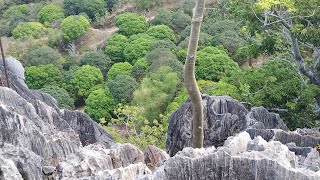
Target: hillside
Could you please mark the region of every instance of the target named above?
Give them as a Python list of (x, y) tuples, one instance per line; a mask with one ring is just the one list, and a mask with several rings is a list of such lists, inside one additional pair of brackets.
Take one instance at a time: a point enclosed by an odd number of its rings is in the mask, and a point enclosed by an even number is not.
[[(320, 45), (319, 40), (320, 28), (320, 2), (312, 0), (301, 1), (295, 0), (278, 1), (262, 0), (206, 0), (203, 18), (194, 16), (196, 0), (4, 0), (0, 0), (0, 34), (3, 45), (5, 60), (11, 69), (9, 76), (12, 87), (7, 88), (4, 66), (0, 66), (1, 104), (0, 132), (7, 132), (0, 136), (0, 146), (6, 146), (5, 154), (0, 154), (0, 163), (10, 160), (5, 167), (7, 172), (14, 169), (17, 178), (34, 179), (89, 178), (104, 179), (129, 178), (156, 179), (211, 179), (227, 178), (267, 179), (263, 173), (272, 173), (274, 169), (280, 169), (273, 179), (311, 179), (317, 176), (320, 122)], [(198, 85), (198, 108), (203, 104), (203, 134), (203, 145), (207, 149), (199, 150), (189, 148), (192, 144), (193, 113), (188, 91), (195, 90)], [(190, 38), (192, 25), (200, 23), (199, 39)], [(233, 144), (243, 140), (244, 147), (240, 150), (233, 151), (234, 146), (227, 143), (228, 139), (234, 139)], [(30, 177), (26, 177), (20, 161), (29, 161), (33, 156), (36, 160), (26, 167)], [(188, 46), (196, 45), (195, 52), (188, 55)], [(242, 163), (247, 165), (246, 173), (239, 172)], [(223, 169), (218, 172), (222, 161), (230, 170)], [(195, 76), (194, 86), (185, 85)], [(195, 63), (186, 63), (187, 56), (191, 59), (195, 58)], [(187, 165), (197, 170), (188, 173)], [(22, 152), (21, 158), (18, 154), (9, 156), (13, 152)], [(166, 169), (176, 169), (180, 175)], [(130, 152), (138, 156), (131, 159)], [(208, 171), (200, 163), (210, 167)], [(89, 162), (82, 167), (82, 161)], [(196, 70), (188, 68), (194, 65)], [(184, 72), (191, 69), (190, 74)], [(113, 158), (121, 159), (114, 162)]]

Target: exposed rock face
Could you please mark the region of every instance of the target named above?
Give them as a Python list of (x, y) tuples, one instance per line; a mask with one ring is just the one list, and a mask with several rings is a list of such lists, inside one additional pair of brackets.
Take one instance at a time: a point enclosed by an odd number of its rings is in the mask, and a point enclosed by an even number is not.
[[(291, 143), (295, 143), (297, 147), (291, 147), (296, 150), (298, 154), (303, 154), (303, 150), (298, 147), (315, 147), (316, 144), (320, 143), (320, 134), (315, 131), (307, 130), (311, 132), (305, 133), (302, 130), (294, 132), (287, 132), (288, 129), (278, 114), (269, 112), (264, 107), (254, 107), (249, 111), (238, 101), (226, 96), (212, 96), (204, 95), (202, 96), (204, 108), (204, 147), (208, 147), (213, 146), (217, 147), (222, 145), (227, 138), (243, 131), (248, 132), (252, 138), (259, 136), (268, 141), (273, 139), (281, 142), (284, 144)], [(170, 156), (174, 155), (185, 147), (191, 146), (192, 130), (192, 106), (190, 100), (188, 100), (175, 112), (171, 115), (169, 123), (166, 146)]]
[(92, 120), (85, 114), (77, 111), (61, 110), (56, 106), (56, 100), (47, 94), (28, 89), (24, 81), (24, 70), (21, 64), (13, 58), (8, 58), (7, 63), (9, 72), (11, 89), (0, 86), (0, 179), (12, 180), (59, 179), (134, 179), (139, 175), (150, 173), (150, 171), (144, 163), (144, 156), (142, 152), (131, 144), (115, 144), (111, 135), (105, 131), (102, 127)]
[[(99, 174), (111, 175), (115, 173), (122, 168), (132, 165), (133, 166), (126, 170), (122, 170), (124, 174), (128, 170), (132, 170), (133, 167), (133, 172), (130, 177), (124, 176), (128, 179), (135, 179), (136, 176), (145, 174), (146, 173), (150, 173), (150, 171), (143, 163), (143, 153), (138, 149), (134, 146), (130, 144), (117, 144), (108, 149), (100, 145), (90, 145), (80, 149), (75, 153), (68, 156), (66, 160), (60, 163), (56, 170), (55, 179), (59, 179), (63, 178), (74, 179), (83, 178), (94, 179), (96, 178), (90, 178), (91, 176), (95, 177), (99, 177)], [(123, 173), (120, 179), (122, 179)]]
[[(178, 180), (183, 180), (187, 179), (191, 180), (206, 179), (240, 180), (249, 179), (264, 180), (316, 180), (320, 178), (320, 171), (314, 171), (314, 169), (318, 164), (311, 165), (309, 162), (309, 167), (305, 165), (308, 169), (304, 168), (300, 168), (299, 164), (298, 157), (284, 145), (277, 141), (273, 141), (267, 142), (260, 137), (257, 137), (252, 141), (248, 133), (242, 132), (236, 136), (228, 138), (224, 146), (217, 149), (213, 147), (210, 147), (206, 149), (198, 149), (186, 148), (179, 152), (173, 157), (168, 160), (151, 175), (146, 176), (140, 179), (149, 180), (169, 180), (173, 179)], [(319, 155), (310, 155), (310, 158), (317, 158), (317, 162), (320, 163)]]
[(162, 150), (152, 145), (148, 145), (144, 152), (144, 161), (146, 165), (147, 165), (149, 169), (153, 170), (166, 160), (169, 158), (168, 154), (167, 154)]

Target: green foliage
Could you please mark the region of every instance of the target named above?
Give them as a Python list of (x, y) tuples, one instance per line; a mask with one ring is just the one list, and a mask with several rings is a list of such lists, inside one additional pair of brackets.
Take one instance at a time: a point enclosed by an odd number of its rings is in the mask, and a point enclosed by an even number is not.
[(97, 85), (102, 84), (103, 80), (103, 77), (101, 72), (98, 68), (90, 66), (91, 65), (84, 65), (74, 72), (67, 87), (68, 87), (69, 92), (71, 92), (77, 101), (81, 101), (86, 99), (92, 91), (92, 88)]
[(45, 27), (40, 23), (36, 22), (21, 22), (13, 29), (12, 33), (13, 37), (17, 39), (17, 38), (26, 37), (31, 37), (38, 38), (42, 36), (46, 31)]
[(160, 9), (157, 13), (155, 17), (151, 22), (152, 25), (161, 25), (161, 24), (169, 26), (172, 30), (178, 34), (180, 34), (186, 27), (190, 25), (191, 19), (191, 17), (183, 12), (182, 11), (178, 11), (172, 12), (164, 9)]
[(64, 0), (63, 2), (64, 8), (66, 15), (76, 15), (82, 12), (82, 11), (84, 0)]
[(162, 48), (166, 48), (172, 50), (170, 51), (175, 51), (176, 47), (176, 46), (172, 41), (168, 40), (156, 40), (152, 42), (150, 50), (151, 51), (155, 49)]
[(158, 26), (153, 26), (148, 29), (146, 33), (149, 35), (161, 40), (165, 40), (167, 39), (173, 41), (171, 42), (175, 42), (176, 40), (176, 38), (173, 30), (169, 27), (165, 25), (156, 25)]
[(73, 110), (74, 108), (74, 100), (71, 98), (66, 90), (57, 86), (54, 86), (50, 85), (38, 90), (40, 91), (49, 94), (57, 100), (58, 105), (60, 108)]
[(83, 17), (85, 16), (77, 15), (79, 16), (69, 16), (63, 20), (61, 25), (62, 35), (64, 40), (69, 42), (74, 40), (81, 36), (87, 32), (90, 26), (90, 24), (87, 18)]
[(213, 43), (214, 46), (223, 45), (228, 51), (232, 55), (236, 53), (237, 49), (245, 44), (245, 41), (239, 36), (237, 32), (233, 31), (224, 31), (218, 35), (213, 37), (214, 42)]
[(108, 72), (107, 76), (110, 81), (112, 79), (119, 75), (129, 75), (129, 77), (132, 71), (132, 66), (131, 64), (127, 62), (122, 62), (124, 63), (117, 63), (113, 64)]
[(153, 42), (152, 38), (148, 37), (138, 37), (138, 38), (133, 40), (128, 43), (124, 50), (124, 56), (126, 60), (127, 61), (131, 63), (135, 63), (136, 60), (145, 56), (150, 49), (151, 48), (152, 40)]
[(53, 4), (50, 4), (45, 6), (39, 11), (38, 16), (39, 21), (43, 24), (49, 24), (55, 21), (64, 17), (64, 10), (62, 8), (58, 6)]
[(106, 6), (108, 11), (111, 12), (112, 11), (114, 7), (116, 7), (117, 4), (118, 6), (118, 0), (106, 0)]
[(64, 0), (64, 8), (66, 12), (67, 15), (77, 15), (81, 13), (83, 13), (87, 14), (89, 18), (93, 20), (94, 19), (97, 17), (99, 17), (104, 16), (107, 10), (106, 6), (106, 2), (103, 0)]
[(242, 91), (236, 86), (232, 84), (230, 84), (220, 80), (219, 82), (208, 81), (204, 80), (201, 80), (197, 82), (200, 89), (201, 93), (216, 96), (226, 96), (224, 95), (230, 96), (240, 101), (240, 100), (244, 100), (248, 94), (249, 89), (246, 89), (246, 91)]
[(85, 104), (86, 104), (85, 111), (89, 116), (97, 122), (99, 123), (100, 121), (100, 119), (104, 118), (108, 124), (111, 118), (110, 112), (111, 112), (115, 109), (116, 105), (114, 100), (111, 94), (108, 89), (99, 89), (90, 93), (89, 97), (86, 99)]
[(124, 61), (124, 57), (123, 52), (128, 40), (126, 36), (119, 34), (112, 34), (107, 40), (107, 45), (105, 49), (106, 54), (110, 57), (112, 61), (117, 62), (122, 62)]
[(115, 23), (116, 25), (119, 29), (119, 33), (124, 35), (128, 37), (132, 35), (142, 33), (146, 31), (147, 29), (147, 24), (146, 19), (142, 16), (137, 15), (139, 14), (131, 13), (124, 13), (117, 16), (116, 15)]
[(180, 50), (176, 52), (177, 57), (180, 62), (185, 63), (185, 62), (187, 55), (187, 49), (180, 49)]
[(85, 0), (83, 6), (83, 12), (84, 12), (88, 15), (90, 19), (96, 19), (94, 18), (99, 17), (104, 16), (107, 10), (106, 7), (106, 2), (103, 0)]
[[(200, 33), (198, 45), (200, 50), (203, 47), (207, 46), (211, 46), (213, 42), (213, 38), (214, 39), (211, 35), (204, 33)], [(188, 48), (190, 38), (188, 35), (183, 41), (179, 43), (179, 48), (185, 49), (183, 48)], [(187, 30), (190, 31), (190, 29)]]
[(133, 93), (136, 89), (138, 86), (138, 84), (135, 79), (127, 75), (117, 75), (116, 77), (108, 82), (107, 85), (110, 91), (116, 102), (117, 103), (129, 103), (132, 101), (133, 97)]
[(46, 86), (51, 85), (59, 86), (61, 84), (61, 80), (62, 76), (61, 73), (58, 68), (52, 65), (53, 64), (47, 64), (49, 65), (45, 65), (26, 67), (25, 70), (25, 81), (29, 88), (34, 89), (40, 89)]
[(294, 71), (290, 65), (283, 61), (268, 61), (259, 69), (250, 70), (243, 73), (235, 75), (225, 80), (228, 84), (233, 84), (241, 90), (241, 86), (245, 85), (250, 88), (246, 99), (255, 106), (263, 106), (269, 109), (275, 108), (280, 109), (287, 109), (288, 113), (281, 113), (281, 116), (285, 121), (288, 127), (292, 129), (299, 127), (312, 127), (319, 118), (319, 114), (315, 110), (316, 95), (319, 94), (320, 90), (313, 85), (309, 85), (308, 87), (304, 87)]
[[(150, 122), (144, 117), (140, 115), (141, 110), (142, 109), (136, 106), (119, 105), (115, 112), (114, 112), (117, 118), (112, 120), (110, 124), (106, 129), (115, 137), (116, 142), (131, 143), (135, 145), (141, 149), (139, 150), (143, 150), (149, 145), (154, 145), (160, 148), (164, 149), (165, 147), (167, 124), (161, 122), (156, 120)], [(113, 127), (121, 127), (125, 125), (125, 132), (122, 131), (121, 134), (125, 133), (124, 137)]]
[(133, 103), (142, 109), (140, 114), (150, 121), (151, 123), (153, 119), (159, 119), (159, 115), (165, 112), (167, 106), (170, 102), (172, 100), (173, 96), (177, 90), (178, 80), (177, 74), (171, 70), (172, 69), (163, 65), (157, 72), (153, 73), (148, 77), (144, 78), (138, 90), (134, 91), (134, 98)]
[(145, 76), (149, 66), (148, 67), (147, 59), (145, 58), (141, 58), (137, 60), (132, 69), (131, 76), (135, 78), (137, 82), (141, 82), (141, 81)]
[(225, 49), (217, 47), (206, 47), (201, 50), (197, 52), (196, 73), (197, 79), (199, 79), (217, 81), (225, 77), (230, 77), (233, 73), (241, 71), (238, 65), (238, 64), (231, 60), (231, 59), (228, 55)]
[(180, 33), (182, 31), (188, 26), (189, 26), (191, 21), (191, 17), (188, 15), (180, 11), (175, 11), (177, 12), (173, 12), (171, 20), (172, 20), (172, 25), (170, 26), (176, 33)]
[(149, 70), (150, 72), (154, 72), (159, 71), (157, 70), (163, 66), (167, 66), (170, 67), (173, 71), (177, 73), (178, 77), (182, 79), (183, 69), (183, 64), (179, 61), (178, 60), (175, 54), (174, 54), (168, 49), (155, 49), (153, 50), (147, 54), (147, 61), (149, 66)]
[(6, 10), (3, 13), (3, 19), (4, 20), (0, 21), (1, 25), (0, 29), (2, 35), (10, 36), (13, 30), (19, 23), (29, 21), (29, 19), (30, 13), (31, 13), (29, 8), (28, 5), (14, 5), (12, 6), (11, 6)]
[(41, 47), (34, 49), (26, 53), (25, 57), (26, 61), (26, 66), (36, 66), (48, 64), (52, 64), (57, 67), (60, 68), (61, 66), (62, 57), (61, 56), (58, 52), (50, 47), (46, 46), (41, 46)]
[(80, 66), (87, 65), (93, 66), (99, 68), (104, 75), (106, 74), (111, 65), (111, 61), (110, 58), (101, 51), (90, 51), (92, 52), (87, 52), (81, 56), (80, 61)]
[(254, 58), (258, 57), (261, 53), (262, 49), (261, 51), (262, 48), (256, 44), (251, 44), (247, 46), (245, 46), (238, 48), (237, 52), (236, 53), (237, 61), (240, 65), (243, 61), (243, 60), (247, 59)]
[(73, 67), (77, 66), (79, 62), (78, 61), (75, 56), (71, 55), (70, 55), (66, 57), (65, 56), (65, 60), (63, 64), (63, 70), (68, 71)]

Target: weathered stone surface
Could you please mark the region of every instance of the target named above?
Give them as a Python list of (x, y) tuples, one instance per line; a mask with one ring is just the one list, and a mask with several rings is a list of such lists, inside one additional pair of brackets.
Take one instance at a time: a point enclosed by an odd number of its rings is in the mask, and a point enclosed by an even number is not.
[[(320, 171), (315, 171), (311, 169), (300, 168), (298, 165), (298, 157), (284, 145), (277, 141), (273, 141), (267, 142), (260, 137), (252, 141), (250, 137), (246, 132), (243, 132), (234, 137), (229, 137), (224, 146), (217, 149), (210, 147), (206, 149), (200, 149), (184, 148), (183, 151), (179, 152), (173, 157), (167, 160), (164, 165), (157, 169), (152, 175), (149, 175), (139, 178), (145, 180), (169, 180), (173, 179), (178, 180), (218, 179), (227, 180), (234, 180), (255, 179), (260, 180), (264, 179), (269, 180), (315, 180), (320, 178)], [(264, 150), (255, 151), (254, 149), (247, 149), (253, 145), (256, 147), (263, 147)]]
[[(45, 173), (49, 173), (46, 169), (42, 170), (42, 166), (49, 166), (54, 167), (67, 158), (67, 156), (76, 152), (82, 148), (82, 143), (86, 145), (94, 143), (100, 143), (105, 147), (110, 147), (113, 143), (113, 137), (100, 126), (85, 115), (79, 112), (68, 111), (68, 114), (76, 114), (75, 119), (70, 119), (66, 120), (60, 109), (57, 107), (55, 99), (49, 95), (28, 89), (24, 81), (24, 70), (21, 63), (12, 58), (8, 58), (7, 62), (12, 90), (5, 87), (0, 87), (0, 144), (1, 148), (0, 155), (1, 162), (0, 167), (0, 178), (2, 175), (6, 179), (45, 179)], [(81, 126), (83, 128), (81, 137), (77, 134)], [(73, 122), (77, 124), (68, 124)]]
[[(143, 153), (139, 149), (134, 146), (130, 144), (117, 144), (108, 149), (101, 145), (90, 145), (80, 149), (75, 153), (68, 156), (66, 160), (58, 164), (57, 171), (57, 175), (55, 175), (56, 179), (67, 178), (80, 178), (99, 175), (101, 173), (106, 175), (105, 177), (113, 178), (117, 177), (121, 179), (129, 178), (130, 179), (134, 179), (138, 174), (142, 175), (147, 168), (144, 164)], [(130, 165), (140, 164), (137, 166), (130, 166)], [(131, 176), (126, 175), (128, 172)]]
[(62, 110), (61, 109), (62, 117), (70, 126), (79, 135), (82, 145), (84, 146), (98, 142), (105, 145), (108, 148), (112, 146), (114, 141), (113, 137), (103, 129), (103, 127), (92, 120), (90, 119), (88, 115), (78, 111)]
[[(249, 111), (238, 101), (226, 96), (214, 96), (202, 95), (204, 110), (204, 147), (216, 146), (217, 147), (222, 145), (227, 138), (243, 131), (248, 132), (251, 138), (259, 136), (268, 141), (271, 140), (276, 140), (282, 142), (283, 144), (294, 143), (299, 147), (309, 147), (313, 148), (316, 144), (320, 143), (320, 133), (314, 130), (299, 130), (295, 132), (287, 132), (288, 128), (278, 114), (270, 112), (266, 109), (262, 107), (254, 107)], [(171, 115), (169, 123), (166, 146), (168, 152), (170, 156), (174, 155), (185, 147), (191, 147), (192, 129), (192, 106), (190, 100), (187, 100), (178, 110)], [(296, 147), (295, 151), (299, 154), (302, 149), (298, 150)]]
[(152, 170), (153, 170), (161, 164), (170, 157), (169, 156), (167, 153), (160, 149), (155, 146), (151, 145), (148, 145), (144, 152), (144, 161), (148, 168)]

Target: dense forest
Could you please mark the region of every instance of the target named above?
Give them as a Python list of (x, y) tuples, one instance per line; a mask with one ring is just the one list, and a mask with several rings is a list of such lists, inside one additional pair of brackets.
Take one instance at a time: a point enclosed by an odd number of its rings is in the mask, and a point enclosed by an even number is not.
[[(143, 149), (151, 143), (164, 149), (169, 117), (171, 113), (179, 108), (188, 98), (188, 94), (183, 84), (183, 69), (187, 53), (194, 0), (14, 0), (0, 0), (0, 31), (6, 56), (12, 56), (20, 61), (25, 67), (26, 82), (29, 87), (53, 95), (61, 108), (84, 110), (93, 119), (102, 125), (120, 142), (130, 142)], [(204, 19), (202, 24), (196, 63), (196, 76), (201, 93), (218, 96), (228, 95), (242, 102), (246, 107), (263, 106), (269, 110), (280, 114), (289, 128), (320, 126), (320, 64), (320, 2), (316, 0), (249, 0), (245, 1), (235, 0), (207, 0)]]

